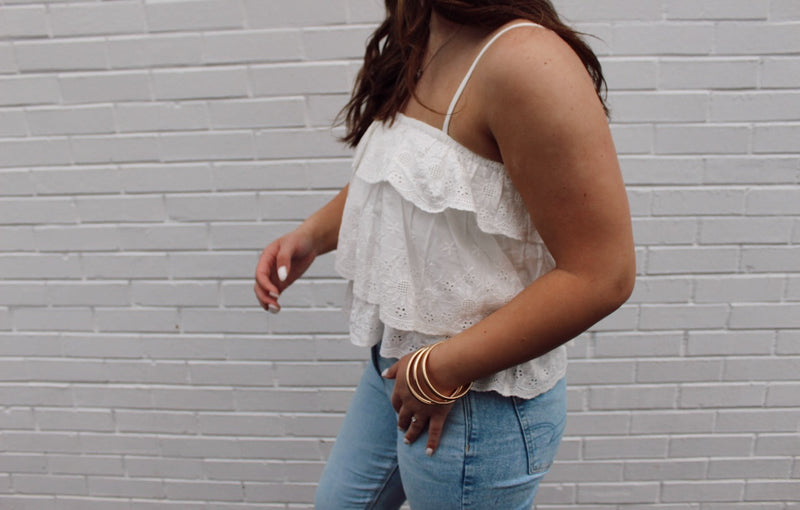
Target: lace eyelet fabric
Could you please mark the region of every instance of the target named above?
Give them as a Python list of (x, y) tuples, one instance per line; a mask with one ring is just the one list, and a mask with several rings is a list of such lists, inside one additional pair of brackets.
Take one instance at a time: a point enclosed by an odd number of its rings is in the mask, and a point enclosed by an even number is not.
[[(554, 260), (532, 224), (526, 208), (502, 164), (477, 155), (441, 131), (418, 120), (399, 114), (391, 125), (375, 121), (363, 137), (357, 149), (340, 231), (335, 263), (336, 270), (349, 281), (347, 295), (351, 341), (357, 345), (370, 346), (381, 340), (381, 356), (397, 358), (469, 328), (514, 298), (527, 285), (554, 267)], [(551, 388), (566, 373), (566, 349), (562, 346), (538, 358), (475, 381), (473, 388), (479, 391), (496, 391), (506, 396), (533, 397)]]

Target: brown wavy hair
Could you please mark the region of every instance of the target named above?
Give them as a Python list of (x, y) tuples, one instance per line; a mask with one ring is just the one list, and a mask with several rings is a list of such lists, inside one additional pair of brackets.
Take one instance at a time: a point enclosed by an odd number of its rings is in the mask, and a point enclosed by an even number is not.
[(429, 21), (432, 11), (453, 22), (493, 30), (513, 20), (523, 18), (539, 24), (558, 34), (579, 56), (591, 77), (606, 114), (608, 111), (603, 97), (606, 86), (600, 64), (595, 54), (582, 39), (580, 34), (563, 23), (549, 0), (385, 0), (387, 16), (368, 40), (363, 66), (357, 75), (351, 99), (340, 112), (338, 119), (344, 118), (346, 133), (341, 140), (352, 147), (356, 146), (373, 120), (393, 120), (396, 114), (402, 110), (411, 96), (416, 97), (414, 90), (429, 35)]

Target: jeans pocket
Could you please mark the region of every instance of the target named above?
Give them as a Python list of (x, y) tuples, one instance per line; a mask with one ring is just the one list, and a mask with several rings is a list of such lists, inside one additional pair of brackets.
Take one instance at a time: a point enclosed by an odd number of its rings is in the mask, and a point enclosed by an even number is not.
[(532, 475), (546, 472), (554, 461), (566, 424), (566, 411), (563, 399), (563, 389), (558, 386), (532, 399), (512, 398), (525, 444), (528, 463), (528, 473)]

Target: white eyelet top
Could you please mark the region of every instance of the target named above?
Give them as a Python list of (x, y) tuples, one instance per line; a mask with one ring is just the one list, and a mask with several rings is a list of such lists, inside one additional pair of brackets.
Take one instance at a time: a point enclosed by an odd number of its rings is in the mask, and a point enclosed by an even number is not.
[[(371, 346), (381, 342), (381, 356), (397, 358), (442, 339), (455, 336), (506, 304), (530, 283), (553, 268), (555, 262), (534, 227), (524, 203), (502, 164), (479, 156), (441, 130), (400, 113), (393, 123), (373, 122), (358, 144), (340, 230), (334, 268), (349, 281), (347, 296), (351, 341), (356, 345)], [(531, 398), (553, 387), (566, 374), (566, 351), (563, 345), (544, 355), (474, 382), (474, 391), (496, 391), (502, 395)], [(450, 105), (446, 126), (460, 94), (485, 49), (507, 30), (534, 23), (522, 23), (508, 26), (493, 37), (480, 52)]]

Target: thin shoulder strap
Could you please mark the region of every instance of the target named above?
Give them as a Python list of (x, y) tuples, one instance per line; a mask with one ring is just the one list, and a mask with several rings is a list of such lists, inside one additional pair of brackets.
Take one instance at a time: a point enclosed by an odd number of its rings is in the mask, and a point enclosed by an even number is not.
[(451, 101), (443, 124), (442, 131), (447, 134), (449, 131), (449, 125), (457, 103), (474, 71), (480, 59), (492, 44), (501, 36), (508, 31), (515, 28), (525, 26), (534, 26), (541, 27), (541, 25), (531, 22), (523, 22), (508, 26), (497, 33), (485, 44), (474, 60), (471, 66), (464, 77), (453, 97)]

